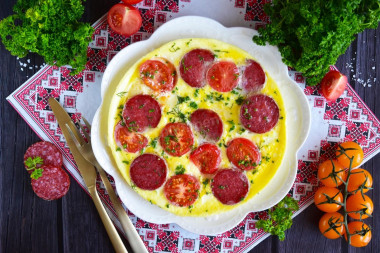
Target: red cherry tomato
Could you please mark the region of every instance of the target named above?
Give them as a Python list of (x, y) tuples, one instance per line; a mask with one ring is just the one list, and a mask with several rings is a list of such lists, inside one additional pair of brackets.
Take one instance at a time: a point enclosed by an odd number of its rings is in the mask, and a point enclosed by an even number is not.
[(207, 73), (207, 80), (211, 87), (215, 90), (221, 92), (229, 92), (233, 90), (237, 85), (239, 80), (239, 71), (235, 63), (226, 61), (221, 61), (213, 64)]
[(347, 81), (347, 77), (339, 72), (340, 71), (331, 70), (333, 71), (328, 72), (322, 80), (320, 86), (321, 84), (321, 92), (324, 97), (329, 101), (334, 101), (343, 94), (344, 91), (346, 87)]
[(124, 36), (130, 36), (135, 33), (139, 30), (142, 24), (142, 18), (139, 10), (132, 6), (126, 4), (120, 3), (115, 5), (109, 10), (107, 18), (108, 19), (108, 23), (112, 30), (117, 33)]
[(183, 123), (168, 123), (163, 129), (160, 135), (160, 144), (166, 153), (170, 154), (170, 155), (179, 157), (190, 151), (194, 141), (192, 132), (190, 128), (187, 124)]
[(158, 58), (153, 60), (148, 60), (141, 64), (139, 69), (140, 75), (145, 85), (146, 85), (155, 91), (163, 92), (167, 91), (171, 91), (175, 86), (177, 82), (177, 76), (175, 66), (167, 60), (162, 58)]
[(216, 145), (207, 143), (200, 146), (193, 151), (190, 156), (190, 160), (196, 165), (203, 174), (212, 174), (216, 172), (220, 163), (221, 160), (220, 151)]
[(130, 4), (131, 5), (136, 4), (144, 0), (121, 0), (126, 4)]
[(171, 204), (182, 207), (185, 206), (189, 206), (193, 204), (196, 200), (198, 198), (198, 194), (200, 187), (199, 181), (193, 176), (185, 174), (181, 174), (173, 176), (166, 182), (164, 186), (164, 190), (165, 196)]
[(261, 159), (261, 155), (257, 146), (251, 141), (245, 138), (236, 138), (229, 142), (227, 149), (227, 156), (231, 163), (237, 167), (243, 170), (250, 170), (255, 168), (260, 163)]
[(127, 126), (123, 126), (121, 122), (119, 122), (115, 127), (115, 128), (114, 132), (115, 140), (118, 146), (126, 151), (131, 153), (135, 153), (139, 151), (144, 148), (147, 144), (148, 142), (147, 138), (143, 135), (135, 132), (130, 131)]

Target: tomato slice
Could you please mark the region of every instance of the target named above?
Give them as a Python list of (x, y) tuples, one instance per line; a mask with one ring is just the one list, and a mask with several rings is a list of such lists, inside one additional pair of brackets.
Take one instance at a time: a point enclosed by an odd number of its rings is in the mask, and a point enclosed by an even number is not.
[(346, 87), (347, 81), (347, 77), (339, 72), (340, 71), (333, 70), (329, 72), (328, 72), (322, 80), (320, 85), (322, 95), (329, 101), (334, 101), (342, 95)]
[(142, 18), (139, 10), (132, 6), (127, 4), (119, 3), (113, 6), (109, 11), (107, 17), (108, 23), (112, 30), (121, 35), (126, 36), (130, 36), (139, 31), (142, 24)]
[(221, 161), (220, 151), (217, 146), (213, 144), (205, 143), (194, 150), (190, 155), (190, 159), (199, 169), (203, 174), (212, 174), (216, 172)]
[(165, 126), (160, 135), (160, 143), (164, 150), (170, 155), (179, 157), (186, 153), (190, 151), (194, 141), (192, 132), (190, 128), (187, 124), (183, 123), (170, 123)]
[(163, 92), (167, 91), (171, 91), (175, 86), (177, 81), (177, 73), (175, 68), (173, 64), (165, 59), (146, 60), (140, 67), (139, 71), (142, 79), (145, 85), (146, 85), (155, 91)]
[(144, 0), (122, 0), (122, 2), (124, 2), (126, 4), (136, 4)]
[(251, 141), (245, 138), (235, 138), (228, 144), (227, 151), (227, 156), (230, 161), (237, 167), (243, 170), (251, 170), (256, 168), (259, 164), (261, 160), (261, 155), (257, 146)]
[(130, 131), (127, 126), (120, 121), (116, 126), (114, 132), (115, 140), (117, 145), (121, 148), (128, 152), (132, 153), (136, 153), (142, 149), (146, 146), (148, 142), (147, 138), (143, 135), (135, 132)]
[(221, 61), (213, 64), (207, 73), (207, 80), (211, 87), (215, 90), (221, 92), (229, 92), (233, 90), (237, 85), (239, 80), (239, 71), (235, 63), (226, 61)]
[(193, 204), (196, 200), (198, 198), (198, 194), (200, 187), (199, 181), (193, 176), (186, 174), (177, 175), (173, 176), (168, 180), (164, 186), (164, 190), (165, 196), (171, 204), (182, 207), (185, 206), (189, 206)]

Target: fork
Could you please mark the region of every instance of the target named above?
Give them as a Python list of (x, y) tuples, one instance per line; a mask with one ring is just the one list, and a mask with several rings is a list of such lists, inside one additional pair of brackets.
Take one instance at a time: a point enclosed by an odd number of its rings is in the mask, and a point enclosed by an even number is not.
[[(103, 169), (98, 162), (93, 152), (91, 144), (91, 138), (80, 122), (78, 122), (80, 128), (85, 136), (87, 141), (82, 137), (79, 130), (71, 120), (70, 123), (74, 128), (70, 128), (67, 123), (66, 126), (78, 150), (87, 161), (94, 165), (97, 169), (113, 204), (115, 210), (117, 214), (124, 231), (132, 248), (134, 252), (148, 252), (137, 231), (133, 225), (126, 212), (122, 206), (113, 189), (110, 183), (106, 174)], [(89, 132), (91, 132), (91, 126), (87, 120), (82, 116), (82, 119), (86, 126)], [(80, 140), (77, 139), (71, 129), (76, 129)]]

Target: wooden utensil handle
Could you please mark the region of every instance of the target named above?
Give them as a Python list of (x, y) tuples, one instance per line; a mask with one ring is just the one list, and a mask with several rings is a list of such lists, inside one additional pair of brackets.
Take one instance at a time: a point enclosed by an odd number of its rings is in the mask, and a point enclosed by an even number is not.
[(94, 187), (89, 187), (89, 191), (98, 212), (109, 237), (114, 248), (117, 253), (122, 252), (126, 253), (128, 252), (125, 247), (117, 231), (107, 213), (100, 199), (96, 190), (96, 189), (95, 185)]

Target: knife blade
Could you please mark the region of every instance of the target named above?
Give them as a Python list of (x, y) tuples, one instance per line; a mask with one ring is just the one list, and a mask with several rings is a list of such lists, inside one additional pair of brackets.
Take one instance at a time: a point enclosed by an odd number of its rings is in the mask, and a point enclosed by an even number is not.
[[(127, 252), (127, 251), (119, 235), (107, 213), (100, 199), (96, 189), (96, 170), (94, 166), (90, 163), (81, 155), (71, 137), (65, 125), (71, 121), (72, 121), (70, 117), (64, 109), (57, 100), (51, 97), (48, 101), (51, 108), (59, 125), (68, 145), (76, 163), (86, 185), (95, 205), (111, 241), (116, 252)], [(73, 128), (72, 131), (77, 136), (77, 131)]]

